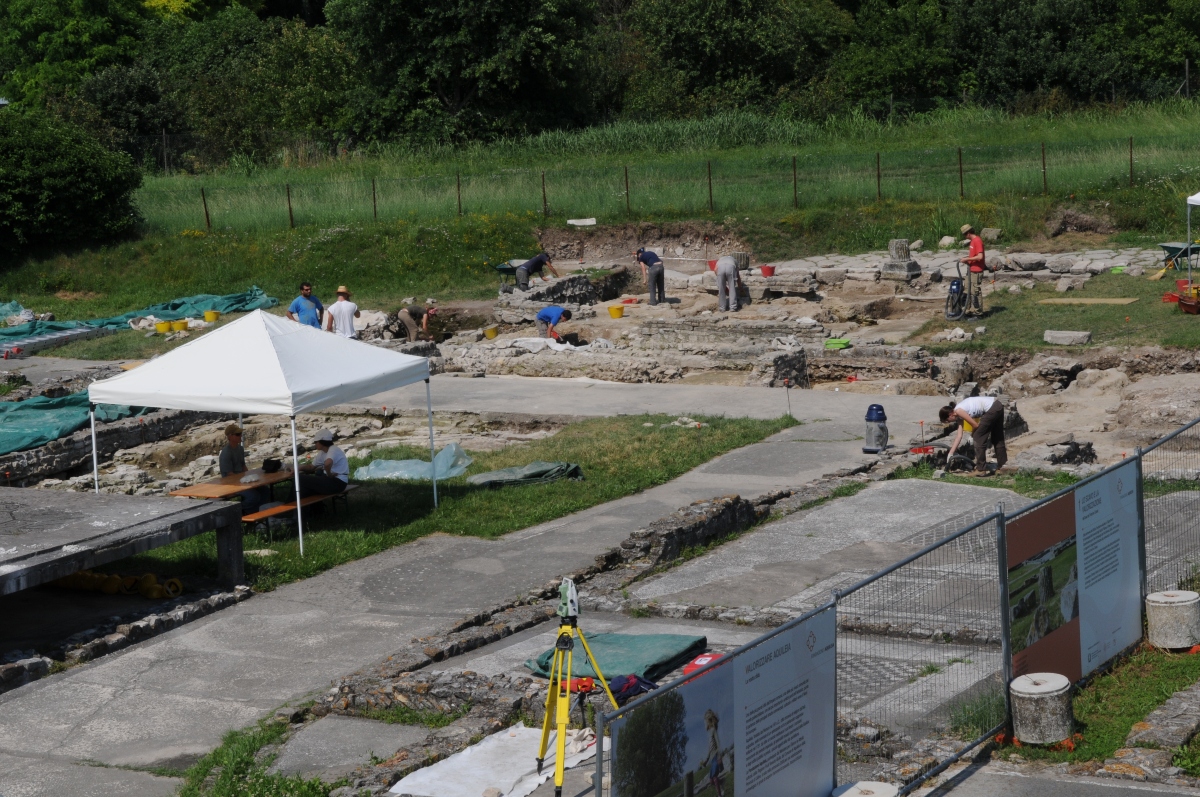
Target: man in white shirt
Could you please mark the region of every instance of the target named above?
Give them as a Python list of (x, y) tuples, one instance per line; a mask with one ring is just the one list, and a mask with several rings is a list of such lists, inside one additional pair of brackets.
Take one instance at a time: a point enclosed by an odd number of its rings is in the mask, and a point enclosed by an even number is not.
[(302, 498), (312, 495), (338, 495), (345, 491), (349, 476), (349, 464), (344, 452), (338, 447), (333, 445), (333, 436), (330, 430), (320, 430), (314, 436), (313, 441), (319, 451), (313, 458), (312, 464), (300, 465), (300, 490)]
[(351, 295), (346, 286), (338, 286), (336, 301), (326, 309), (326, 330), (351, 339), (357, 339), (357, 333), (354, 326), (354, 319), (361, 315), (358, 306), (349, 299)]
[[(956, 405), (950, 404), (940, 409), (939, 416), (943, 423), (948, 423), (953, 419), (970, 425), (976, 464), (973, 476), (990, 476), (986, 466), (986, 448), (989, 443), (994, 447), (998, 470), (1008, 462), (1004, 434), (1004, 412), (1002, 403), (996, 397), (974, 396), (966, 399)], [(952, 457), (960, 444), (966, 427), (960, 424), (948, 454), (948, 460)]]

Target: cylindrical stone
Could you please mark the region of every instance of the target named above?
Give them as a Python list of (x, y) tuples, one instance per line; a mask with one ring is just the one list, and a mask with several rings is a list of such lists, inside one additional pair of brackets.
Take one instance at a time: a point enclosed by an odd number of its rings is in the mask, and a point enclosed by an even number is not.
[(888, 783), (869, 781), (861, 781), (838, 786), (832, 793), (832, 797), (895, 797), (898, 793), (898, 787)]
[(1010, 691), (1014, 732), (1020, 742), (1028, 744), (1052, 744), (1070, 738), (1073, 728), (1073, 715), (1070, 697), (1070, 682), (1067, 677), (1056, 673), (1033, 673), (1017, 677), (1010, 685)]
[(1189, 648), (1200, 643), (1200, 596), (1197, 592), (1184, 590), (1174, 590), (1149, 594), (1145, 600), (1148, 631), (1147, 636), (1149, 643), (1156, 647), (1166, 649), (1176, 649)]

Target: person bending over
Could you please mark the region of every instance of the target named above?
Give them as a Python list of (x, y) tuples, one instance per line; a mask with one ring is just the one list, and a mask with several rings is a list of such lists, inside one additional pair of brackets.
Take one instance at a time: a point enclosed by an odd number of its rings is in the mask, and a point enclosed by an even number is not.
[(547, 253), (543, 252), (519, 266), (515, 271), (518, 288), (522, 291), (529, 291), (529, 277), (535, 274), (540, 274), (544, 282), (550, 279), (541, 273), (544, 266), (557, 278), (560, 276), (553, 266), (552, 260)]
[(549, 306), (541, 310), (535, 318), (540, 338), (551, 338), (560, 342), (562, 341), (555, 327), (563, 320), (569, 320), (573, 317), (571, 311), (557, 306)]
[[(1001, 401), (995, 397), (977, 396), (968, 398), (957, 404), (949, 404), (939, 410), (939, 417), (944, 424), (954, 419), (970, 425), (975, 455), (975, 465), (974, 476), (990, 476), (986, 464), (986, 448), (990, 441), (994, 449), (998, 468), (1003, 468), (1007, 461), (1007, 456), (1004, 432), (1004, 409)], [(948, 453), (947, 462), (953, 457), (961, 442), (966, 427), (960, 424)]]

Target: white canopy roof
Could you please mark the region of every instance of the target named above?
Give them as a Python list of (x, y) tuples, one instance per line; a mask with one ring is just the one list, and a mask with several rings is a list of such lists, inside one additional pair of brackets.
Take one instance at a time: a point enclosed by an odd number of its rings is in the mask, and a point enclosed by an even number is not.
[(1187, 197), (1187, 204), (1194, 206), (1200, 205), (1200, 193)]
[(235, 413), (296, 415), (368, 396), (429, 378), (428, 362), (425, 358), (402, 354), (311, 328), (259, 310), (210, 332), (170, 352), (118, 376), (95, 382), (89, 388), (89, 399), (96, 403)]

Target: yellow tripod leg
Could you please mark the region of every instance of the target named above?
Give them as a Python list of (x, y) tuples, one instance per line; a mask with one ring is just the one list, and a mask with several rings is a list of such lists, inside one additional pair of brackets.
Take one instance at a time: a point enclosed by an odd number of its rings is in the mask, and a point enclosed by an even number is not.
[[(573, 648), (567, 648), (566, 653), (566, 666), (565, 677), (560, 673), (558, 700), (556, 707), (556, 755), (554, 779), (555, 787), (555, 796), (560, 797), (565, 773), (565, 754), (567, 731), (569, 723), (570, 703), (569, 685), (573, 670)], [(566, 628), (569, 637), (572, 629)]]
[(547, 691), (546, 708), (544, 716), (542, 733), (537, 761), (537, 773), (541, 773), (544, 760), (548, 745), (550, 726), (555, 712), (557, 693), (557, 686), (561, 669), (562, 651), (555, 647), (550, 669), (550, 678)]
[(601, 683), (614, 709), (618, 709), (619, 707), (599, 666), (597, 661), (592, 653), (581, 629), (577, 629), (582, 643), (589, 660)]

